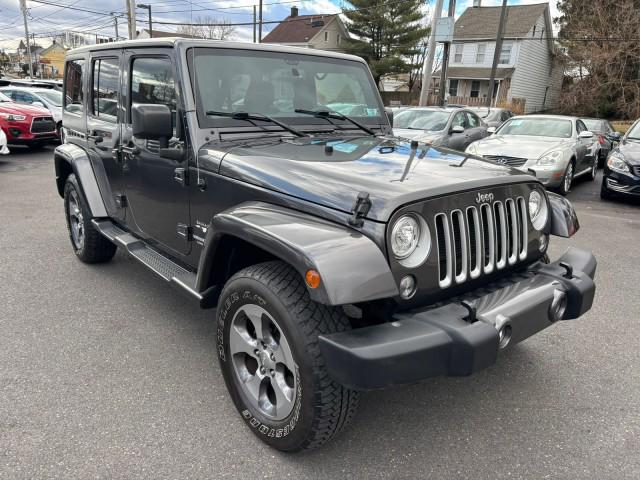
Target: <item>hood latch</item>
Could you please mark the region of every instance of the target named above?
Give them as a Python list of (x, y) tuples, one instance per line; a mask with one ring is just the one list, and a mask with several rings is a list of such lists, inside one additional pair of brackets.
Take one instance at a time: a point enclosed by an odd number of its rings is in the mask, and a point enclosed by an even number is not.
[(365, 192), (359, 192), (357, 198), (351, 211), (353, 215), (349, 218), (348, 223), (353, 226), (357, 227), (361, 227), (364, 223), (364, 219), (368, 213), (371, 207), (371, 202), (369, 197), (369, 193)]

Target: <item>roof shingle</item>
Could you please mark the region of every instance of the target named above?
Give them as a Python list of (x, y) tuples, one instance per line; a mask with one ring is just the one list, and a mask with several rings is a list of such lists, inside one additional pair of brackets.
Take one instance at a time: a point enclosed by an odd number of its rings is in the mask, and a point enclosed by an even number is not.
[[(473, 7), (467, 8), (455, 23), (454, 40), (466, 40), (495, 38), (499, 25), (501, 6), (494, 7)], [(525, 36), (548, 7), (548, 2), (539, 4), (519, 5), (508, 6), (504, 38), (519, 38)]]

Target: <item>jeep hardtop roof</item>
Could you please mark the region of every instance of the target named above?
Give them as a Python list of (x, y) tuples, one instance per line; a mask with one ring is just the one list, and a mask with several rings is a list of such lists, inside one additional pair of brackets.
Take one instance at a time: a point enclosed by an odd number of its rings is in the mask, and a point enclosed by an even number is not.
[(165, 47), (178, 48), (201, 47), (235, 49), (280, 52), (283, 53), (292, 53), (350, 60), (356, 61), (364, 63), (363, 59), (357, 56), (341, 53), (309, 48), (287, 46), (276, 44), (257, 44), (246, 42), (240, 42), (200, 39), (190, 39), (179, 37), (165, 37), (156, 39), (146, 39), (128, 40), (84, 46), (68, 51), (67, 56), (89, 52), (117, 49), (118, 48), (142, 48)]

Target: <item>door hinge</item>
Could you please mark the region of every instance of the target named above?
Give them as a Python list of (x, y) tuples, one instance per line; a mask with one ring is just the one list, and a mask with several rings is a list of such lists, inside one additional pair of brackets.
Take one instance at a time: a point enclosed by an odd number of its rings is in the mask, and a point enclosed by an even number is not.
[(193, 239), (193, 234), (192, 236), (193, 231), (192, 227), (182, 223), (178, 223), (177, 226), (177, 234), (182, 237), (187, 241), (192, 241)]
[(368, 213), (371, 207), (371, 203), (369, 193), (365, 192), (359, 192), (357, 198), (351, 211), (353, 215), (349, 219), (348, 223), (353, 226), (360, 227), (364, 224), (364, 218)]
[(128, 203), (127, 202), (127, 198), (125, 194), (116, 194), (115, 197), (115, 201), (117, 208), (123, 208), (127, 207)]

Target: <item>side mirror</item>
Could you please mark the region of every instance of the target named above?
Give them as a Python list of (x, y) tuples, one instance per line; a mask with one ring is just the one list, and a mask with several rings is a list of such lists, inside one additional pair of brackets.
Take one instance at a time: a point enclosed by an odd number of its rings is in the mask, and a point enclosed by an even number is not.
[(583, 131), (579, 133), (578, 138), (588, 139), (593, 138), (594, 134), (590, 131)]
[(451, 128), (451, 133), (464, 133), (464, 127), (459, 125), (456, 125)]
[(493, 127), (488, 127), (487, 129), (487, 133), (492, 134), (494, 134), (496, 131), (496, 127), (492, 126)]
[(35, 101), (30, 104), (33, 106), (38, 106), (36, 107), (46, 108), (44, 104), (42, 102), (38, 101)]
[(393, 126), (393, 122), (394, 114), (393, 110), (389, 109), (385, 109), (385, 112), (389, 122), (391, 126)]
[(132, 117), (132, 133), (134, 137), (141, 139), (159, 140), (162, 148), (173, 134), (172, 118), (172, 114), (170, 110), (166, 105), (150, 104), (138, 104), (133, 105), (131, 113)]

